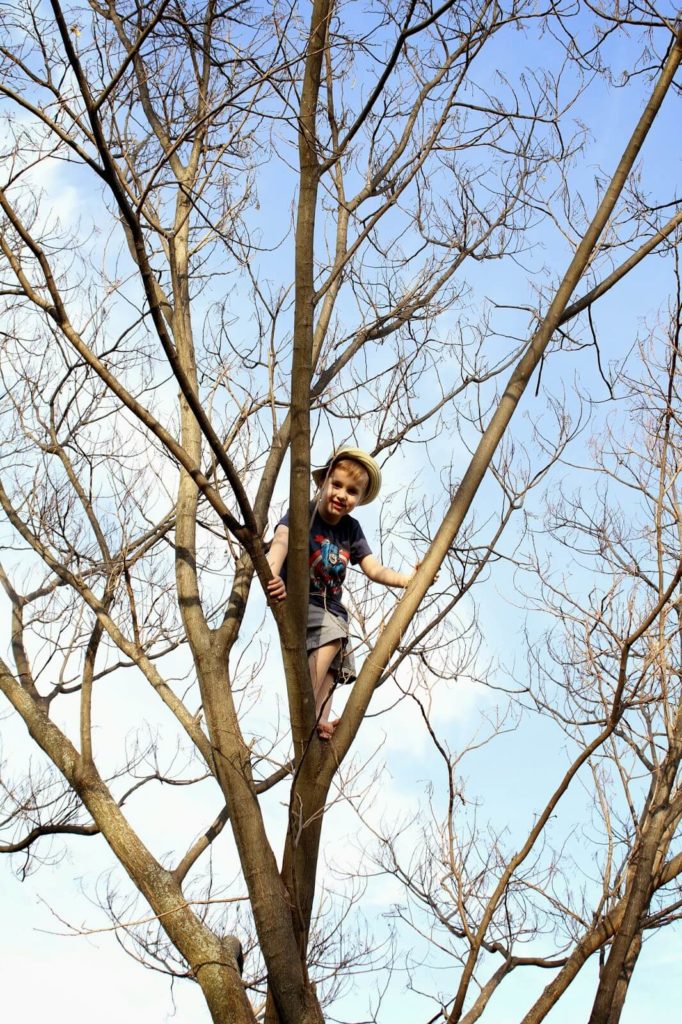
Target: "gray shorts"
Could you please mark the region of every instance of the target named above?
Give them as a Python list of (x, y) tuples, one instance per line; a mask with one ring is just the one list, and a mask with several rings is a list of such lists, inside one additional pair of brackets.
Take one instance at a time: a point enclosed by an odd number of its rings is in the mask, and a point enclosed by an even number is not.
[(334, 641), (341, 640), (341, 646), (330, 667), (336, 685), (351, 684), (357, 676), (353, 654), (349, 649), (348, 623), (324, 608), (315, 604), (309, 604), (306, 647), (308, 653)]

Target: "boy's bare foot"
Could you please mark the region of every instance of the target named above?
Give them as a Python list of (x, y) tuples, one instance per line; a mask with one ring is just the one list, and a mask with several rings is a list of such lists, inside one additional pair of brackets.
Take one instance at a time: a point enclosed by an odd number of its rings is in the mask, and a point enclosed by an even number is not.
[(321, 722), (318, 724), (317, 729), (318, 735), (321, 740), (328, 741), (333, 735), (336, 728), (340, 721), (340, 719), (336, 719), (331, 721)]

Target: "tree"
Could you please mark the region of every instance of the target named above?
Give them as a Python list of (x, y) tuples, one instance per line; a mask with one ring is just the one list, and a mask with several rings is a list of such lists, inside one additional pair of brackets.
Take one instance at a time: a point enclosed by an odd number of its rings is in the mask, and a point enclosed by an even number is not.
[[(305, 25), (294, 6), (93, 3), (66, 10), (55, 0), (48, 5), (8, 5), (1, 82), (8, 131), (1, 201), (4, 317), (2, 504), (9, 556), (1, 578), (12, 608), (11, 655), (0, 667), (1, 690), (64, 781), (29, 779), (29, 795), (8, 783), (8, 851), (38, 856), (45, 836), (102, 834), (166, 937), (136, 933), (145, 955), (181, 966), (200, 985), (213, 1021), (322, 1021), (313, 973), (337, 935), (311, 934), (321, 828), (329, 796), (376, 690), (405, 659), (428, 659), (429, 639), (485, 569), (518, 502), (501, 444), (530, 378), (555, 347), (573, 343), (573, 321), (652, 251), (672, 246), (682, 214), (639, 193), (631, 171), (680, 65), (681, 41), (671, 20), (652, 10), (594, 14), (598, 34), (591, 50), (582, 40), (593, 28), (548, 5), (376, 5), (368, 15), (316, 0)], [(254, 578), (269, 579), (264, 540), (277, 481), (289, 457), (290, 579), (306, 580), (311, 435), (332, 424), (335, 437), (365, 435), (385, 457), (470, 410), (469, 439), (480, 428), (469, 465), (435, 529), (430, 509), (406, 517), (410, 534), (429, 545), (413, 582), (376, 637), (366, 621), (371, 648), (331, 744), (320, 744), (303, 644), (308, 588), (292, 587), (284, 607), (272, 607), (286, 678), (289, 721), (285, 738), (247, 737), (248, 704), (265, 671), (256, 654), (242, 654)], [(147, 682), (200, 767), (183, 781), (211, 779), (224, 804), (211, 827), (167, 862), (141, 840), (124, 808), (149, 781), (178, 782), (148, 750), (138, 750), (108, 770), (92, 739), (103, 681), (128, 673)], [(651, 94), (608, 186), (597, 181), (598, 202), (574, 203), (569, 171), (582, 140), (566, 131), (570, 108), (596, 71), (612, 33), (633, 26), (647, 34), (639, 71), (657, 54)], [(448, 336), (438, 328), (445, 313), (462, 300), (467, 269), (517, 259), (536, 241), (536, 217), (568, 233), (572, 255), (566, 274), (540, 290), (530, 338), (499, 346), (493, 326), (479, 317)], [(242, 980), (245, 933), (234, 917), (215, 923), (191, 894), (194, 866), (229, 821), (260, 960)], [(494, 94), (477, 70), (501, 39), (537, 27), (555, 36), (561, 71), (524, 74), (513, 57)], [(487, 544), (464, 521), (489, 469), (510, 498)], [(84, 199), (83, 218), (63, 226), (45, 179), (60, 163), (67, 163)], [(281, 871), (259, 797), (287, 778), (289, 805)], [(446, 581), (440, 601), (418, 610), (455, 543), (465, 555), (463, 577)], [(450, 1017), (459, 1020), (481, 946), (476, 939)], [(271, 192), (284, 184), (295, 200), (290, 222)], [(551, 464), (571, 439), (560, 429), (552, 441)], [(248, 992), (262, 993), (265, 978), (268, 1004), (254, 1007)], [(77, 723), (65, 716), (75, 694), (79, 704)], [(579, 301), (568, 305), (581, 280), (587, 285)]]
[[(678, 254), (668, 323), (657, 324), (641, 351), (636, 375), (629, 369), (616, 385), (621, 397), (604, 434), (594, 440), (592, 466), (601, 481), (596, 491), (556, 489), (534, 534), (550, 534), (556, 549), (539, 548), (535, 535), (526, 558), (516, 552), (517, 595), (526, 594), (534, 631), (550, 619), (547, 633), (527, 637), (528, 666), (514, 691), (514, 702), (534, 709), (549, 731), (564, 735), (567, 766), (537, 790), (533, 827), (519, 838), (487, 822), (479, 785), (474, 800), (464, 786), (466, 758), (476, 749), (452, 751), (432, 726), (426, 699), (413, 694), (445, 770), (446, 821), (431, 809), (419, 831), (427, 850), (417, 863), (407, 864), (400, 843), (387, 831), (379, 849), (379, 867), (399, 879), (409, 895), (399, 914), (416, 929), (430, 919), (434, 942), (464, 968), (456, 995), (442, 1006), (444, 1018), (470, 1023), (481, 1018), (501, 986), (507, 985), (513, 973), (539, 967), (557, 972), (533, 997), (519, 1019), (528, 1024), (543, 1022), (596, 952), (600, 957), (600, 970), (590, 1020), (617, 1024), (646, 935), (679, 919), (682, 858), (679, 848), (680, 798), (680, 618), (682, 562), (678, 481), (682, 455), (679, 433), (679, 353), (682, 310)], [(563, 810), (560, 803), (581, 777), (585, 795), (577, 820), (591, 833), (587, 858), (570, 808)], [(480, 984), (466, 1011), (462, 1009), (475, 971)]]

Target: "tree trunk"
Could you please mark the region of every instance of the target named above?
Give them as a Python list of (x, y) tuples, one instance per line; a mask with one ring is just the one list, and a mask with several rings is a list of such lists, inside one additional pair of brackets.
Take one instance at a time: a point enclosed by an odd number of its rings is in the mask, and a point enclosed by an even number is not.
[(608, 1024), (619, 1024), (629, 986), (642, 946), (642, 935), (639, 931), (635, 936), (622, 966), (616, 985), (608, 1020)]

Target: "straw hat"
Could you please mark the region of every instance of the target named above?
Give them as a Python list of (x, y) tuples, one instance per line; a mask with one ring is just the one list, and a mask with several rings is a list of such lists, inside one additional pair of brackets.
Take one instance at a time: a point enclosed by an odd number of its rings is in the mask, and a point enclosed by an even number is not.
[(312, 477), (318, 488), (322, 487), (328, 474), (335, 464), (344, 459), (348, 459), (359, 463), (367, 472), (369, 479), (367, 489), (363, 497), (357, 504), (362, 505), (368, 504), (376, 498), (381, 486), (381, 472), (379, 466), (372, 456), (360, 449), (352, 447), (344, 447), (339, 449), (331, 455), (324, 466), (312, 471)]

